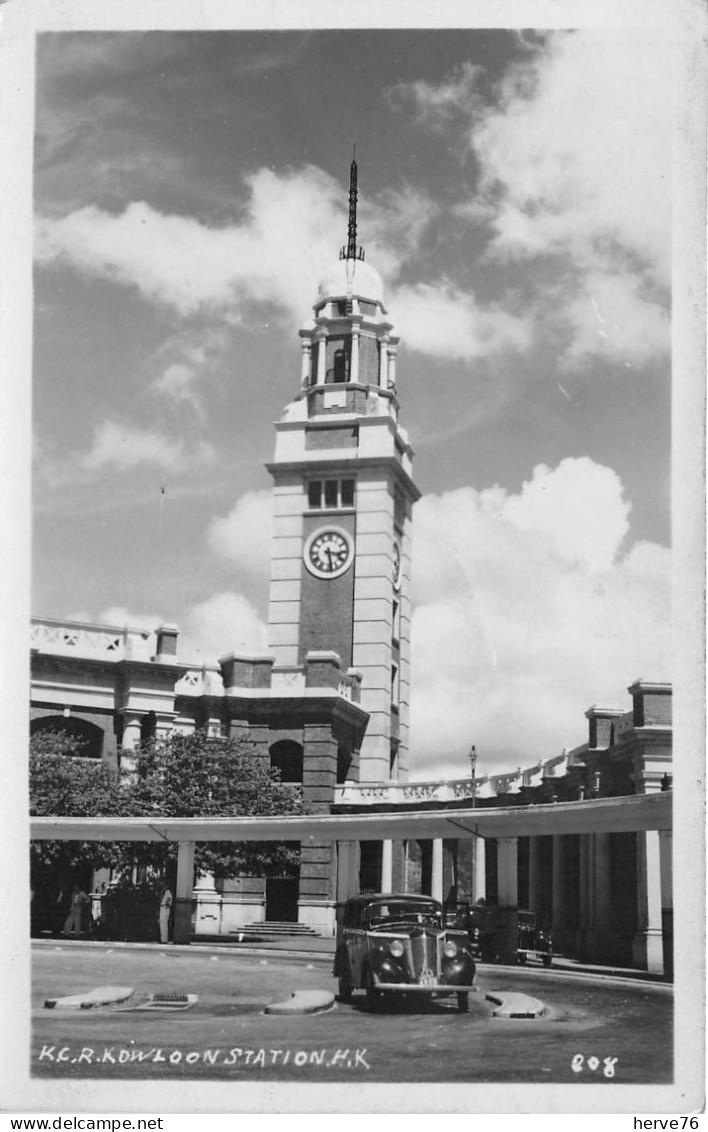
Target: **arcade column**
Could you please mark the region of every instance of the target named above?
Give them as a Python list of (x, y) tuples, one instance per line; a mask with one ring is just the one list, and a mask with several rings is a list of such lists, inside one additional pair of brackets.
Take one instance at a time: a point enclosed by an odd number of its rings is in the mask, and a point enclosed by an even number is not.
[(515, 964), (517, 955), (518, 911), (518, 838), (497, 838), (497, 878), (499, 921), (498, 956), (502, 963)]
[(190, 943), (194, 876), (195, 842), (180, 841), (178, 845), (176, 896), (174, 910), (173, 936), (175, 944), (186, 944)]

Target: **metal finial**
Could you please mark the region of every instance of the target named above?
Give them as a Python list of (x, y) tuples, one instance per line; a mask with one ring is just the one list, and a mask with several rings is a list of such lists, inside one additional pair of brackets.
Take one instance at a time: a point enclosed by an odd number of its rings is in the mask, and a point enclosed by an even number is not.
[(356, 161), (355, 145), (353, 145), (353, 155), (350, 170), (349, 203), (348, 236), (347, 245), (340, 250), (340, 259), (351, 260), (364, 260), (365, 256), (363, 248), (357, 245), (357, 211), (358, 189), (358, 169)]

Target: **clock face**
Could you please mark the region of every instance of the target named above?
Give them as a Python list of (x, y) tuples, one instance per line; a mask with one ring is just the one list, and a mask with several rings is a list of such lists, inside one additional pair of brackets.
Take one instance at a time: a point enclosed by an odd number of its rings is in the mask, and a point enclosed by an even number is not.
[(337, 577), (345, 572), (353, 560), (353, 546), (351, 538), (347, 532), (340, 528), (327, 528), (314, 532), (307, 540), (304, 550), (304, 561), (310, 572), (319, 577), (329, 578)]
[(401, 553), (398, 543), (394, 543), (393, 552), (393, 585), (395, 589), (399, 589), (401, 584)]

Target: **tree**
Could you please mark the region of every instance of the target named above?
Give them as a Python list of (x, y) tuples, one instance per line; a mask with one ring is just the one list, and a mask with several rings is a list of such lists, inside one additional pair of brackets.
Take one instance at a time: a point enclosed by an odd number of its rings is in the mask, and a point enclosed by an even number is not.
[[(31, 736), (29, 760), (30, 814), (34, 816), (103, 816), (121, 812), (122, 798), (117, 776), (104, 763), (81, 757), (83, 742), (62, 731), (39, 731)], [(57, 928), (63, 920), (73, 882), (79, 878), (87, 885), (95, 868), (120, 865), (122, 857), (120, 847), (112, 843), (48, 840), (30, 842), (30, 870), (33, 895), (32, 910), (35, 927)]]
[[(299, 790), (283, 784), (267, 760), (247, 741), (208, 738), (202, 731), (187, 736), (174, 734), (150, 742), (133, 752), (136, 773), (121, 778), (104, 763), (81, 757), (81, 742), (63, 732), (37, 732), (30, 740), (30, 811), (33, 816), (91, 816), (199, 817), (220, 816), (279, 815), (303, 812)], [(31, 870), (35, 927), (57, 928), (63, 920), (66, 899), (76, 878), (88, 884), (95, 868), (111, 867), (130, 906), (141, 899), (148, 905), (157, 897), (162, 877), (174, 881), (177, 851), (175, 842), (90, 842), (34, 841), (31, 846)], [(197, 844), (195, 856), (196, 869), (223, 877), (295, 874), (299, 858), (299, 846), (285, 843), (222, 843)]]
[[(302, 812), (302, 801), (298, 790), (281, 782), (278, 773), (248, 740), (210, 738), (202, 730), (189, 735), (173, 734), (151, 742), (136, 751), (136, 774), (127, 796), (128, 811), (137, 815), (174, 817), (275, 816)], [(224, 877), (293, 872), (299, 857), (298, 850), (284, 843), (240, 843), (225, 842), (197, 844), (196, 861), (198, 869)], [(174, 846), (157, 843), (144, 843), (136, 847), (141, 863), (163, 866), (176, 855)]]

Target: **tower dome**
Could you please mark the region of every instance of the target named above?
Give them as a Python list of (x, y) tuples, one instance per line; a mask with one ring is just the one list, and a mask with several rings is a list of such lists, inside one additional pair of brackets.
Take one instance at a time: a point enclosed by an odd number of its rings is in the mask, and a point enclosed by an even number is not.
[(318, 287), (318, 299), (343, 299), (349, 294), (364, 299), (383, 304), (383, 284), (380, 276), (374, 268), (362, 260), (340, 259), (331, 265), (321, 278)]

